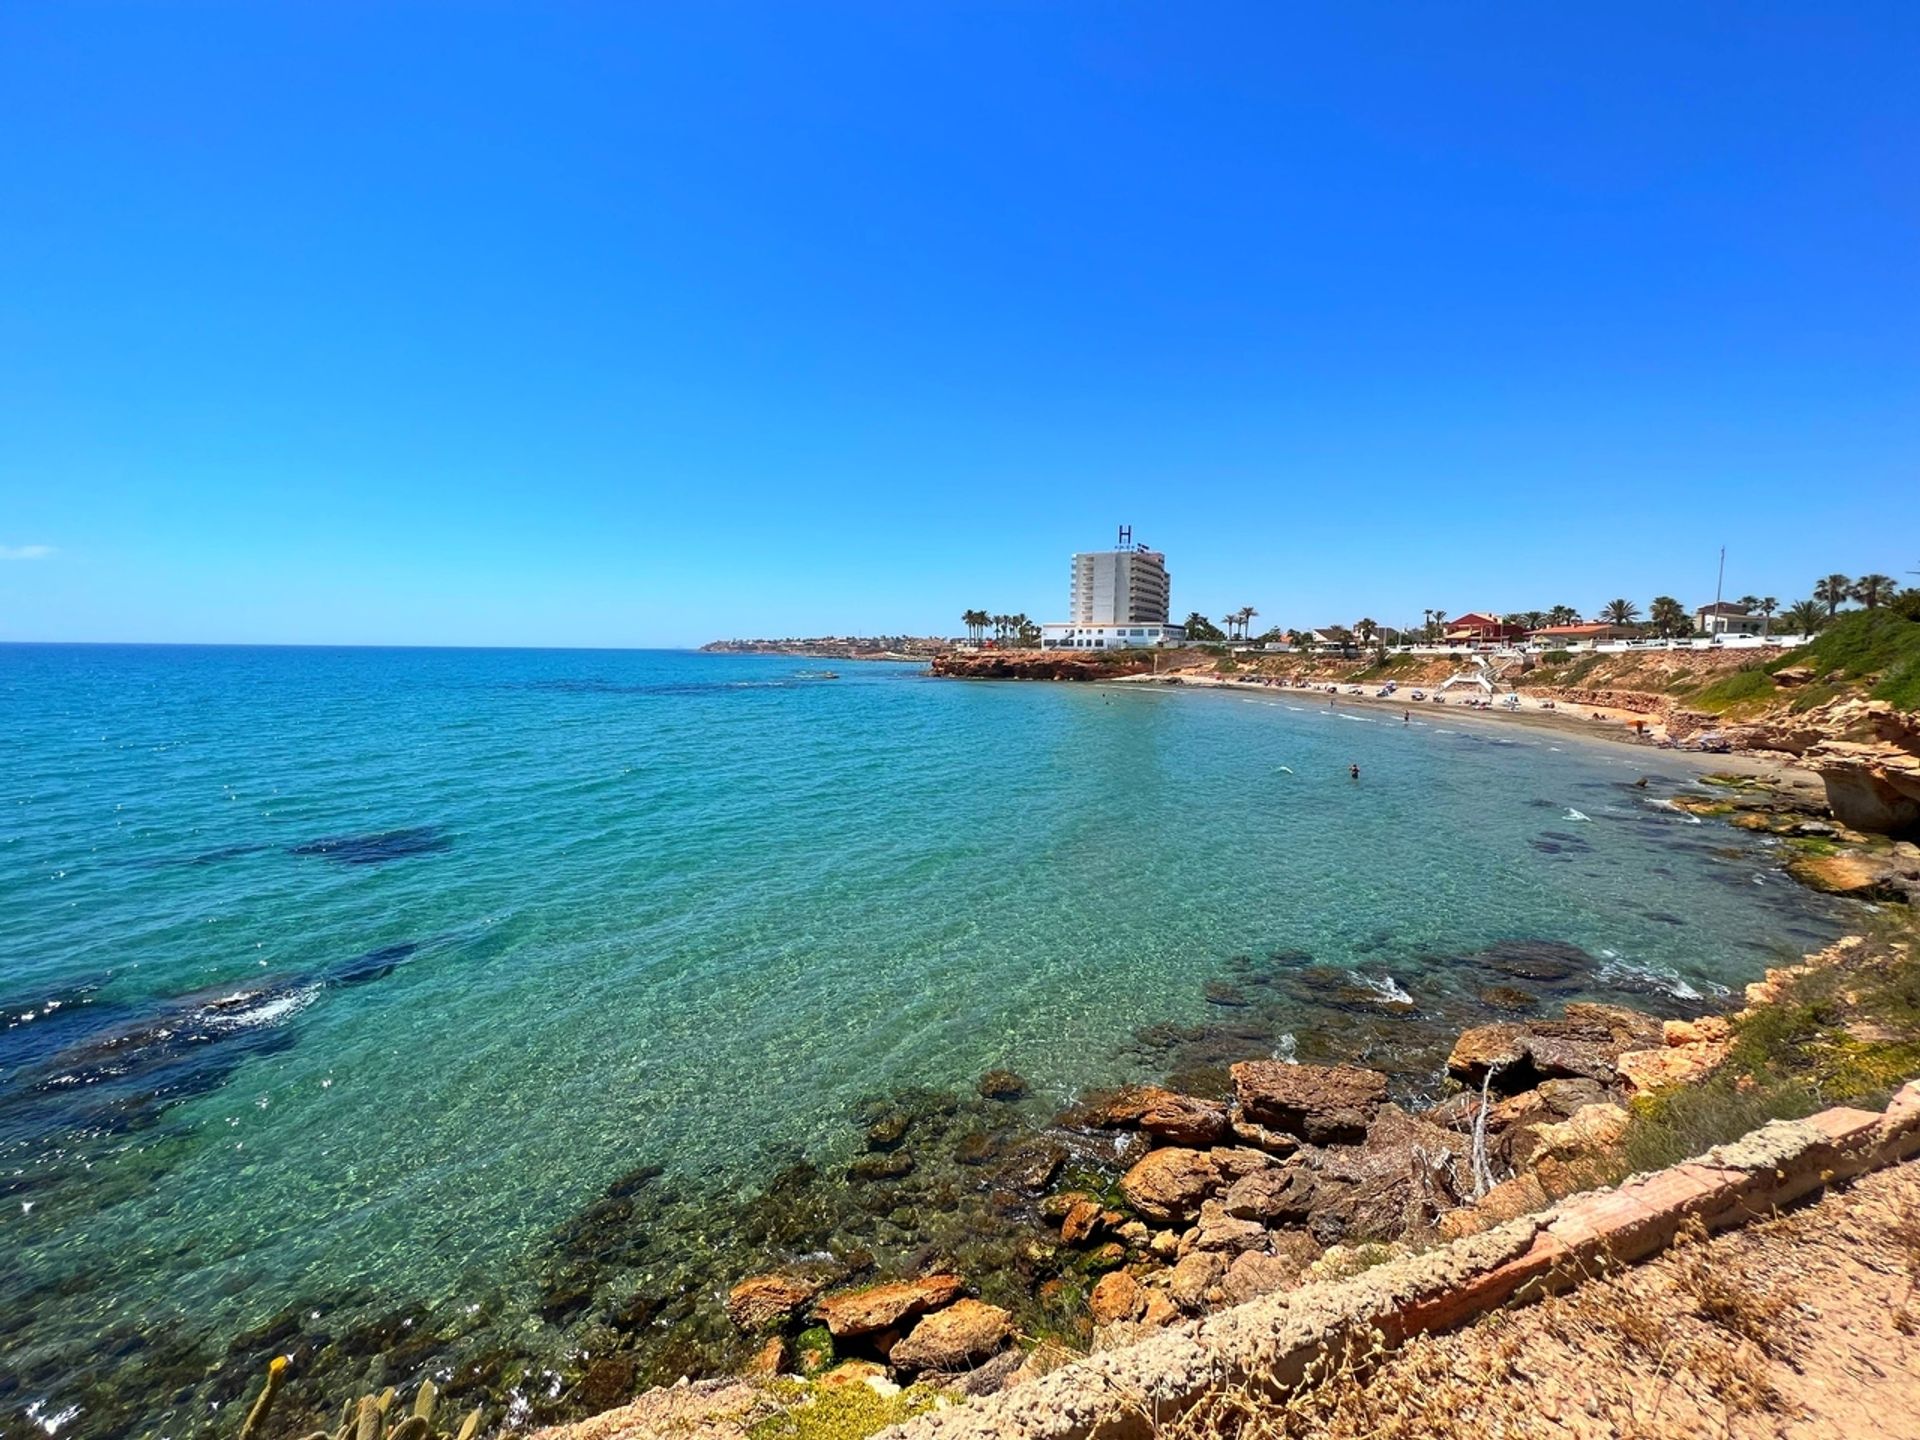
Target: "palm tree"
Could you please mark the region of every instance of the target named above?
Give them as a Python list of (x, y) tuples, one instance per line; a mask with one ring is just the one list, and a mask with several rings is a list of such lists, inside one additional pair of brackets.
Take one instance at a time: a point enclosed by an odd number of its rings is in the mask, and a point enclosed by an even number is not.
[(970, 609), (962, 613), (963, 623), (967, 628), (971, 640), (975, 643), (979, 642), (985, 627), (989, 622), (989, 617), (985, 611), (980, 609)]
[(1778, 609), (1780, 603), (1776, 597), (1766, 596), (1759, 599), (1755, 606), (1763, 617), (1763, 635), (1770, 634), (1770, 624), (1771, 618)]
[(1663, 637), (1669, 637), (1674, 631), (1688, 627), (1686, 612), (1677, 599), (1669, 596), (1659, 596), (1652, 600), (1649, 611), (1649, 622), (1658, 629)]
[(1853, 596), (1853, 583), (1847, 575), (1834, 573), (1819, 580), (1814, 588), (1813, 597), (1828, 606), (1828, 619), (1836, 614), (1838, 607)]
[(1522, 620), (1525, 627), (1529, 630), (1541, 628), (1547, 622), (1544, 612), (1537, 610), (1532, 610), (1524, 613)]
[(1579, 613), (1572, 607), (1564, 605), (1556, 605), (1548, 613), (1548, 625), (1557, 626), (1578, 623)]
[(1239, 613), (1242, 641), (1246, 640), (1250, 634), (1251, 621), (1260, 613), (1251, 604), (1242, 607)]
[(1360, 643), (1364, 646), (1371, 645), (1378, 632), (1377, 623), (1371, 618), (1363, 618), (1356, 622), (1354, 629)]
[(1443, 630), (1447, 612), (1441, 609), (1436, 609), (1430, 612), (1429, 631), (1429, 641), (1435, 638), (1435, 633)]
[(1823, 627), (1828, 618), (1828, 611), (1816, 600), (1802, 600), (1787, 608), (1781, 615), (1791, 634), (1812, 635)]
[(1878, 573), (1861, 576), (1854, 584), (1850, 594), (1868, 609), (1875, 609), (1892, 598), (1899, 588), (1897, 584), (1891, 577)]
[(1634, 623), (1639, 613), (1638, 608), (1625, 598), (1616, 598), (1605, 605), (1602, 610), (1602, 617), (1611, 625), (1626, 626)]

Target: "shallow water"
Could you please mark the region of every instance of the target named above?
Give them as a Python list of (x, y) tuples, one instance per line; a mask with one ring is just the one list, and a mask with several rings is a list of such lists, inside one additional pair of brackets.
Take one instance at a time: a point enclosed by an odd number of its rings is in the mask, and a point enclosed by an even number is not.
[(702, 1195), (745, 1194), (786, 1157), (846, 1150), (853, 1101), (903, 1084), (965, 1088), (988, 1067), (1016, 1068), (1050, 1104), (1151, 1067), (1137, 1029), (1220, 1018), (1250, 957), (1284, 954), (1356, 971), (1386, 1001), (1425, 1005), (1465, 985), (1450, 958), (1508, 939), (1569, 941), (1604, 961), (1603, 982), (1708, 997), (1839, 933), (1839, 908), (1787, 882), (1767, 841), (1660, 805), (1687, 772), (1675, 758), (1423, 713), (1416, 722), (1296, 695), (942, 682), (897, 665), (845, 665), (837, 682), (798, 678), (805, 661), (676, 653), (0, 647), (0, 717), (8, 737), (0, 841), (0, 1286), (0, 1343), (29, 1381), (0, 1394), (0, 1410), (45, 1419), (116, 1362), (92, 1342), (112, 1327), (202, 1338), (212, 1345), (307, 1294), (362, 1310), (506, 1287), (496, 1324), (526, 1340), (541, 1328), (510, 1296), (550, 1234), (617, 1176), (651, 1163)]

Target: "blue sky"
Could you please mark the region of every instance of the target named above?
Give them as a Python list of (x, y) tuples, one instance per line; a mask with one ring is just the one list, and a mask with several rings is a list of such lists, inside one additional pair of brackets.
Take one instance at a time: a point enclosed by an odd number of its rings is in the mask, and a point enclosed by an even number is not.
[(1728, 590), (1801, 598), (1821, 573), (1920, 569), (1920, 12), (1913, 4), (958, 4), (411, 5), (407, 4), (18, 4), (0, 11), (0, 639), (674, 645), (725, 635), (953, 629), (967, 605), (1050, 618), (1063, 606), (1069, 552), (1107, 543), (1118, 521), (1169, 553), (1176, 611), (1251, 605), (1280, 623), (1417, 619), (1421, 609), (1595, 607), (1615, 595), (1710, 600), (1717, 547), (1729, 547)]

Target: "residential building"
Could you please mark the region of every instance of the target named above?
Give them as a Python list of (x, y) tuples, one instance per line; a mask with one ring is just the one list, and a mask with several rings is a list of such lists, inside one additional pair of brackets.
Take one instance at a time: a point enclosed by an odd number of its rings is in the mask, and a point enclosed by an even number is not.
[(1766, 629), (1765, 618), (1750, 613), (1747, 608), (1730, 602), (1718, 602), (1698, 608), (1695, 615), (1695, 631), (1711, 635), (1762, 635)]
[(1527, 637), (1530, 644), (1537, 648), (1553, 649), (1630, 638), (1637, 633), (1634, 627), (1614, 625), (1602, 622), (1581, 622), (1572, 624), (1544, 627), (1531, 631)]
[(1449, 644), (1477, 644), (1516, 641), (1526, 636), (1527, 632), (1523, 626), (1509, 624), (1496, 615), (1484, 612), (1468, 612), (1445, 621), (1444, 641)]

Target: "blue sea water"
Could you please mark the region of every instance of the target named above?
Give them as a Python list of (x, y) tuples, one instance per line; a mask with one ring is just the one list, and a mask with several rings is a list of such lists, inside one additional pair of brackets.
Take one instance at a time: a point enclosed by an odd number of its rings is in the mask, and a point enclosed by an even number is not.
[(746, 1193), (779, 1157), (844, 1147), (851, 1101), (895, 1085), (966, 1086), (990, 1066), (1017, 1069), (1049, 1104), (1138, 1073), (1136, 1030), (1215, 1015), (1203, 992), (1240, 955), (1301, 952), (1419, 1004), (1450, 987), (1448, 958), (1504, 940), (1549, 939), (1583, 947), (1621, 984), (1707, 997), (1840, 932), (1841, 910), (1785, 881), (1767, 841), (1661, 805), (1691, 773), (1677, 758), (1425, 710), (1415, 720), (1287, 693), (941, 682), (902, 664), (842, 664), (838, 680), (807, 678), (804, 660), (685, 653), (0, 646), (0, 1256), (0, 1371), (22, 1376), (0, 1407), (44, 1425), (116, 1364), (99, 1335), (166, 1328), (217, 1343), (301, 1294), (446, 1299), (517, 1275), (552, 1228), (621, 1174), (648, 1164), (717, 1196)]

